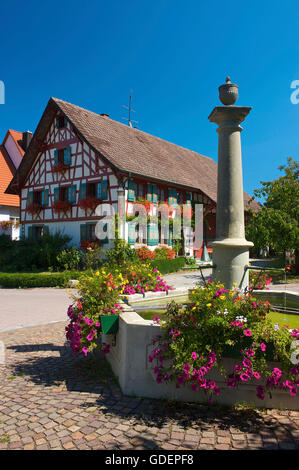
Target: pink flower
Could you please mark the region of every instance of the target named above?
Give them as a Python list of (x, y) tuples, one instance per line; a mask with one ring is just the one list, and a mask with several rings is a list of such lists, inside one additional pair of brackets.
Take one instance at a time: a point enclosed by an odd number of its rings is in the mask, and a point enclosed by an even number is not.
[(244, 335), (248, 337), (252, 336), (252, 334), (251, 330), (247, 329), (244, 331)]
[(199, 357), (198, 356), (196, 352), (192, 352), (191, 356), (193, 360), (195, 360)]
[(254, 377), (258, 380), (261, 378), (260, 374), (258, 372), (254, 372)]
[(266, 345), (263, 343), (261, 343), (260, 347), (263, 352), (266, 351)]
[(159, 316), (155, 316), (157, 317), (153, 318), (153, 322), (158, 323), (159, 323)]
[(82, 351), (85, 355), (86, 356), (88, 352), (88, 348), (84, 346), (82, 349)]

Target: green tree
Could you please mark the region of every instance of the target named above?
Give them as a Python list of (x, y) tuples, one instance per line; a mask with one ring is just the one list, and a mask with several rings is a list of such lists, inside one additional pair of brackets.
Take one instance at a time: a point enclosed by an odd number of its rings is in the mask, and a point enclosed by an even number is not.
[(299, 165), (290, 156), (287, 160), (287, 165), (280, 166), (279, 170), (285, 172), (282, 176), (275, 180), (266, 182), (260, 182), (261, 188), (254, 190), (254, 195), (252, 199), (263, 199), (264, 202), (259, 211), (255, 212), (249, 210), (250, 214), (246, 228), (246, 238), (254, 243), (255, 247), (258, 249), (268, 246), (274, 250), (280, 252), (284, 252), (287, 250), (295, 250), (296, 258), (296, 272), (298, 272), (299, 251), (299, 183), (298, 179), (299, 171)]

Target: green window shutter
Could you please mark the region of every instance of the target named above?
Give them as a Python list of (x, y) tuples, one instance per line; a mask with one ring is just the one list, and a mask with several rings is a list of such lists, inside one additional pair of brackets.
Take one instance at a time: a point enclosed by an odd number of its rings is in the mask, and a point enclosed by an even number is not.
[(177, 205), (178, 201), (177, 202), (178, 198), (177, 196), (177, 192), (174, 188), (173, 193), (173, 205)]
[(150, 246), (154, 246), (158, 245), (159, 241), (159, 236), (158, 225), (156, 224), (149, 224), (148, 227), (148, 237), (147, 244)]
[(76, 188), (77, 188), (76, 184), (74, 184), (70, 186), (68, 190), (68, 199), (71, 204), (76, 204), (77, 194), (77, 192)]
[[(101, 241), (102, 244), (107, 244), (109, 241), (108, 236), (107, 236), (102, 240)], [(105, 233), (108, 229), (108, 225), (107, 223), (103, 225), (103, 230)]]
[(135, 201), (136, 191), (136, 184), (135, 182), (130, 180), (128, 183), (128, 201)]
[(135, 223), (129, 223), (128, 226), (128, 243), (131, 244), (135, 244), (136, 236)]
[(55, 166), (58, 165), (59, 161), (59, 153), (58, 149), (55, 149), (54, 152), (54, 164)]
[(70, 166), (71, 164), (71, 146), (69, 146), (65, 149), (64, 150), (64, 164)]
[(85, 199), (87, 196), (87, 185), (86, 183), (82, 183), (80, 184), (79, 199)]
[(29, 226), (28, 229), (28, 239), (32, 240), (33, 238), (33, 226)]
[(33, 205), (34, 191), (29, 191), (27, 197), (27, 207), (31, 205), (32, 203)]
[(153, 201), (152, 186), (152, 185), (148, 183), (147, 186), (147, 199), (149, 202), (153, 202), (152, 199)]
[(108, 198), (108, 180), (106, 179), (101, 182), (101, 194), (100, 198), (103, 200), (109, 199)]
[(173, 227), (169, 227), (169, 246), (173, 246)]
[(102, 191), (102, 185), (101, 183), (97, 183), (96, 188), (96, 197), (99, 199), (101, 199)]
[(54, 190), (54, 202), (55, 202), (59, 201), (60, 197), (60, 189), (59, 187), (55, 187)]
[(152, 200), (154, 203), (158, 203), (158, 187), (156, 185), (152, 185)]
[(42, 207), (48, 207), (49, 205), (49, 189), (45, 189), (42, 193)]
[(187, 191), (186, 196), (186, 203), (189, 207), (191, 204), (191, 193), (188, 193)]
[(45, 225), (44, 225), (42, 230), (42, 234), (43, 236), (48, 235), (49, 235), (49, 226)]
[(81, 224), (80, 227), (80, 238), (81, 242), (87, 240), (87, 224)]

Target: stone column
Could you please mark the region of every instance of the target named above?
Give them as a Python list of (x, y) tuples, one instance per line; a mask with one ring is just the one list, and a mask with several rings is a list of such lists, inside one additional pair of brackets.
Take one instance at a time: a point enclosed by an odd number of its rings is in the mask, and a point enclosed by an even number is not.
[(249, 262), (249, 248), (254, 244), (245, 240), (244, 217), (244, 205), (242, 171), (241, 143), (240, 134), (242, 130), (241, 124), (252, 108), (246, 107), (233, 106), (238, 97), (238, 87), (230, 82), (228, 77), (225, 84), (219, 87), (220, 100), (225, 105), (215, 107), (209, 117), (210, 121), (218, 124), (218, 160), (217, 193), (216, 234), (216, 240), (209, 245), (213, 248), (213, 264), (217, 267), (213, 268), (213, 278), (224, 284), (226, 288), (232, 288), (235, 283), (243, 290), (248, 286), (248, 272), (243, 269)]

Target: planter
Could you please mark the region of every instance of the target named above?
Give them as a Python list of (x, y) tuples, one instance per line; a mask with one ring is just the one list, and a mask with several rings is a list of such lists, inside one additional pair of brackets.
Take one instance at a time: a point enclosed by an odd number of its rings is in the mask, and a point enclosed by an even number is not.
[(103, 334), (115, 334), (118, 332), (119, 320), (119, 315), (104, 315), (102, 316), (101, 317), (101, 322), (102, 330)]
[[(111, 366), (114, 373), (118, 378), (122, 392), (126, 395), (162, 399), (174, 400), (186, 402), (193, 402), (206, 403), (207, 397), (202, 391), (194, 392), (189, 385), (178, 388), (174, 382), (157, 384), (154, 369), (156, 363), (149, 364), (148, 357), (153, 348), (152, 338), (159, 334), (160, 327), (149, 320), (143, 320), (131, 307), (127, 306), (120, 316), (119, 329), (114, 345), (111, 336), (105, 339), (111, 346), (107, 359)], [(213, 402), (229, 406), (241, 403), (248, 403), (252, 406), (281, 409), (299, 410), (299, 400), (290, 396), (286, 391), (276, 390), (272, 392), (272, 398), (266, 393), (264, 401), (256, 397), (256, 386), (263, 384), (259, 379), (245, 383), (234, 389), (229, 388), (226, 384), (226, 378), (216, 369), (210, 371), (208, 378), (217, 382), (221, 389), (220, 397), (214, 397)], [(223, 367), (229, 374), (234, 369), (235, 360), (228, 358), (223, 358)], [(270, 369), (280, 365), (270, 361), (268, 364)]]

